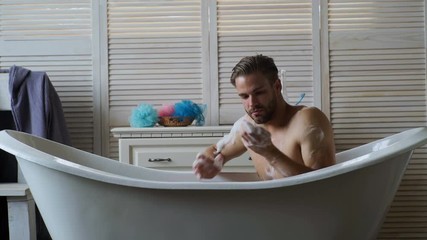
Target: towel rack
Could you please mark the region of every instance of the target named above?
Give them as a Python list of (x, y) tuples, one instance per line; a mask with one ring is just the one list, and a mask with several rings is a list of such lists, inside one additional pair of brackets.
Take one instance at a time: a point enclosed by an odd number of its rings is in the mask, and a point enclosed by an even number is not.
[(9, 69), (0, 69), (0, 73), (9, 73)]

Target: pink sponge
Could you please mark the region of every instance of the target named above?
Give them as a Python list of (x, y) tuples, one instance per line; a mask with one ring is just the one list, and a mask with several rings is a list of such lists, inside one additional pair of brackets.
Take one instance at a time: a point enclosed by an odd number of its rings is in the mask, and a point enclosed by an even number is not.
[(174, 104), (164, 104), (166, 105), (162, 105), (158, 110), (158, 116), (160, 117), (169, 116), (173, 116), (175, 112)]

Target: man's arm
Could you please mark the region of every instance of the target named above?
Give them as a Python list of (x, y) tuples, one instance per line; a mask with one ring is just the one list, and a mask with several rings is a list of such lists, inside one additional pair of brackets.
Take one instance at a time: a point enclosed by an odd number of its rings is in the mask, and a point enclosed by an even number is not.
[[(221, 170), (225, 163), (232, 159), (237, 157), (244, 153), (246, 150), (241, 140), (240, 136), (236, 136), (232, 141), (227, 141), (227, 144), (221, 146), (220, 152), (218, 152), (217, 143), (210, 146), (196, 156), (196, 160), (193, 164), (193, 170), (198, 178), (212, 178), (216, 176)], [(224, 136), (220, 141), (224, 139), (231, 136)]]
[(301, 110), (301, 127), (300, 125), (301, 133), (300, 138), (301, 154), (305, 165), (313, 169), (318, 169), (335, 164), (335, 146), (333, 136), (333, 131), (328, 119), (326, 117), (318, 108), (309, 108)]
[(315, 108), (308, 108), (301, 111), (298, 121), (297, 130), (302, 159), (305, 164), (301, 164), (291, 159), (273, 145), (269, 132), (263, 128), (254, 126), (246, 121), (247, 130), (243, 132), (242, 137), (246, 146), (264, 157), (277, 172), (284, 177), (296, 175), (335, 164), (335, 149), (332, 130), (328, 120), (321, 111)]

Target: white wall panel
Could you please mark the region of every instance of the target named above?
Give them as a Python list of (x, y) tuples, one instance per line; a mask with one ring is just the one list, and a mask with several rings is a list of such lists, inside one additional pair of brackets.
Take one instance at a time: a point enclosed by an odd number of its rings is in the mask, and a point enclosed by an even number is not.
[(312, 19), (312, 1), (294, 1), (290, 0), (280, 1), (263, 1), (219, 0), (217, 4), (217, 14), (218, 68), (219, 94), (219, 124), (232, 124), (245, 113), (235, 90), (230, 82), (231, 70), (242, 57), (260, 54), (272, 57), (280, 70), (286, 70), (286, 77), (280, 76), (284, 82), (285, 98), (291, 104), (296, 103), (302, 93), (306, 94), (302, 104), (313, 105), (313, 64)]
[[(331, 121), (333, 125), (337, 150), (342, 151), (407, 129), (426, 125), (426, 67), (424, 1), (360, 1), (330, 0), (328, 5), (329, 53), (329, 87)], [(427, 210), (423, 201), (427, 194), (426, 147), (416, 150), (406, 172), (396, 197), (385, 220), (378, 239), (427, 239)]]
[(61, 100), (67, 124), (71, 137), (72, 145), (76, 147), (90, 152), (94, 152), (94, 121), (93, 76), (92, 69), (93, 59), (92, 52), (91, 1), (86, 0), (72, 1), (57, 1), (43, 0), (39, 1), (27, 0), (9, 1), (1, 0), (0, 5), (0, 68), (8, 68), (13, 65), (21, 66), (34, 71), (43, 71), (47, 73)]

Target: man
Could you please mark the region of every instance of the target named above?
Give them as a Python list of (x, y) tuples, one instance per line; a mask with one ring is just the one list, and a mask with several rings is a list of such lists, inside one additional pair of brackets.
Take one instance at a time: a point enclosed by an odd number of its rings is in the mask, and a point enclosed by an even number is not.
[(212, 178), (219, 173), (226, 162), (248, 151), (258, 174), (262, 180), (276, 179), (296, 175), (329, 166), (335, 164), (335, 149), (332, 128), (326, 116), (318, 109), (314, 107), (298, 106), (292, 106), (285, 101), (281, 93), (282, 86), (278, 74), (278, 70), (273, 59), (262, 55), (245, 57), (232, 69), (231, 82), (236, 89), (247, 114), (234, 124), (232, 131), (219, 142), (209, 147), (203, 152), (198, 154), (193, 165), (194, 172), (200, 178)]

